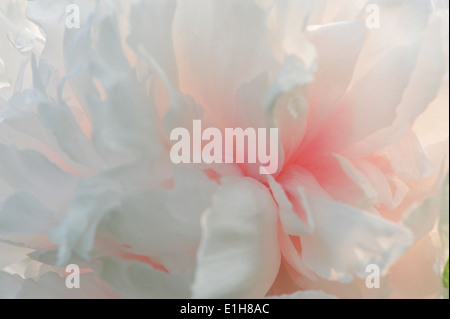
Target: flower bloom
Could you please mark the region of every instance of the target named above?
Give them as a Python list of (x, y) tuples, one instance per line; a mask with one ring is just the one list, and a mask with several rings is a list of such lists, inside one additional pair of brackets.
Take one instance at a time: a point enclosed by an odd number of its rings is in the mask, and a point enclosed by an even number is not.
[[(448, 93), (448, 7), (437, 1), (383, 1), (379, 6), (378, 26), (368, 25), (368, 1), (231, 0), (159, 1), (75, 1), (80, 14), (80, 28), (67, 27), (69, 0), (48, 0), (24, 4), (19, 0), (0, 5), (0, 269), (0, 297), (183, 298), (259, 298), (270, 296), (297, 298), (438, 298), (444, 294), (440, 275), (448, 256)], [(277, 128), (279, 133), (278, 171), (270, 175), (260, 174), (258, 163), (200, 164), (178, 165), (170, 161), (170, 132), (179, 126), (191, 130), (194, 119), (223, 132), (228, 128)], [(81, 268), (80, 289), (66, 289), (65, 266), (74, 263)], [(380, 290), (367, 287), (368, 267), (375, 265), (380, 274)]]

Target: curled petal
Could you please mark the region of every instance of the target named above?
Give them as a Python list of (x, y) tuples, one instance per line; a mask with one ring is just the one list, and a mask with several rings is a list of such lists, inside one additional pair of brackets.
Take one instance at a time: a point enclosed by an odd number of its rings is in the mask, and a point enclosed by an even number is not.
[(280, 252), (278, 247), (276, 206), (266, 188), (252, 179), (231, 177), (222, 179), (222, 184), (214, 197), (211, 209), (204, 217), (203, 226), (203, 235), (197, 257), (198, 264), (192, 289), (194, 298), (261, 298), (267, 293), (277, 275), (280, 263)]

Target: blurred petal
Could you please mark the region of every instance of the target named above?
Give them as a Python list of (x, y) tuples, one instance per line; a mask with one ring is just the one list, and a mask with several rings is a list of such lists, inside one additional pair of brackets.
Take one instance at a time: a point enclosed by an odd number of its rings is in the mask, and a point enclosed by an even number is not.
[(97, 226), (103, 217), (119, 206), (120, 194), (120, 186), (117, 182), (113, 182), (101, 176), (96, 176), (82, 181), (77, 189), (77, 193), (76, 197), (71, 203), (62, 221), (56, 228), (52, 229), (49, 235), (52, 242), (59, 245), (58, 258), (58, 265), (64, 265), (74, 251), (82, 258), (88, 259), (94, 243)]
[(78, 178), (63, 171), (41, 154), (32, 150), (27, 150), (21, 151), (12, 146), (7, 146), (0, 144), (0, 176), (18, 191), (28, 192), (33, 195), (44, 204), (55, 211), (59, 212), (67, 206), (68, 202), (73, 195), (74, 189), (77, 182)]
[[(0, 242), (0, 276), (1, 274), (1, 270), (10, 265), (14, 263), (18, 262), (27, 258), (27, 254), (31, 252), (32, 252), (32, 250), (28, 248), (18, 247), (7, 244)], [(1, 292), (0, 294), (0, 299), (1, 297)]]
[(21, 288), (23, 280), (20, 276), (16, 275), (12, 275), (8, 273), (4, 272), (0, 270), (0, 299), (12, 299), (16, 298), (16, 294)]
[(332, 295), (324, 293), (325, 292), (320, 291), (316, 291), (310, 290), (312, 291), (298, 291), (294, 293), (290, 294), (282, 295), (275, 297), (270, 297), (267, 299), (336, 299), (336, 297)]
[(396, 142), (380, 150), (388, 157), (393, 168), (399, 177), (418, 180), (430, 176), (435, 170), (434, 164), (428, 156), (414, 133), (411, 133)]
[(35, 234), (46, 233), (51, 227), (55, 226), (57, 219), (54, 213), (53, 213), (44, 206), (34, 197), (24, 193), (19, 193), (10, 197), (3, 205), (0, 212), (0, 232), (12, 233)]
[(21, 288), (18, 292), (16, 298), (23, 299), (105, 299), (114, 298), (115, 294), (112, 290), (106, 283), (93, 273), (81, 274), (80, 277), (80, 288), (69, 289), (66, 285), (66, 278), (60, 277), (57, 273), (49, 272), (40, 277), (37, 281), (30, 279), (24, 280)]
[(47, 238), (46, 233), (52, 228), (57, 225), (58, 219), (56, 215), (40, 203), (37, 199), (30, 195), (25, 193), (17, 193), (6, 200), (0, 210), (0, 239), (8, 241), (34, 248), (48, 248), (53, 246)]
[(400, 260), (393, 266), (389, 272), (390, 278), (389, 284), (394, 290), (393, 298), (412, 299), (439, 298), (441, 282), (440, 275), (434, 269), (438, 252), (436, 247), (433, 245), (429, 236), (424, 236), (421, 240), (402, 256)]
[(111, 284), (118, 296), (122, 298), (150, 298), (154, 299), (171, 298), (177, 299), (190, 297), (190, 284), (192, 280), (192, 273), (179, 274), (168, 274), (154, 269), (150, 266), (144, 263), (123, 261), (112, 259), (104, 259), (101, 272), (101, 277)]

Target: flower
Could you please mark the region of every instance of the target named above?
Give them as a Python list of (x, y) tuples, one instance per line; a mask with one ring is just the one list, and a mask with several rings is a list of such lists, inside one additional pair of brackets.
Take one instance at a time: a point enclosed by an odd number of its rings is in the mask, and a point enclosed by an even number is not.
[[(23, 5), (16, 0), (0, 7), (1, 36), (0, 137), (0, 267), (1, 297), (182, 298), (259, 298), (270, 296), (301, 298), (357, 297), (374, 298), (399, 297), (439, 297), (442, 292), (440, 276), (448, 254), (448, 180), (444, 183), (448, 168), (448, 116), (448, 77), (446, 30), (448, 7), (436, 1), (379, 1), (379, 29), (366, 26), (368, 1), (171, 1), (45, 1), (27, 3), (25, 18)], [(279, 165), (276, 174), (260, 175), (258, 164), (174, 165), (170, 160), (170, 131), (177, 127), (191, 128), (194, 119), (221, 130), (232, 127), (279, 128)], [(67, 264), (77, 264), (81, 269), (80, 289), (66, 289)], [(80, 28), (68, 28), (66, 6), (75, 3), (80, 11)], [(371, 289), (365, 284), (370, 264), (380, 270), (381, 289)]]

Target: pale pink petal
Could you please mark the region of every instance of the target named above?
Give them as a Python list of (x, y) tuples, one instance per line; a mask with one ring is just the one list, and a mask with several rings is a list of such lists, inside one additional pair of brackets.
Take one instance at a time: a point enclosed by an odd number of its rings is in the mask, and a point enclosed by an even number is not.
[[(371, 185), (366, 185), (366, 189), (356, 182), (357, 180), (352, 179), (352, 174), (348, 174), (336, 156), (328, 156), (316, 161), (310, 165), (304, 166), (314, 177), (322, 189), (335, 200), (341, 201), (347, 204), (357, 206), (372, 201), (374, 196), (373, 191), (369, 189)], [(358, 174), (360, 179), (364, 179), (366, 178)], [(347, 166), (347, 171), (351, 171), (351, 168)]]
[(309, 87), (310, 96), (312, 107), (312, 112), (309, 122), (309, 131), (310, 135), (314, 130), (316, 125), (327, 116), (330, 111), (334, 108), (339, 100), (345, 93), (351, 80), (358, 56), (365, 39), (366, 29), (362, 20), (353, 21), (322, 25), (309, 30), (308, 35), (312, 44), (314, 44), (317, 50), (318, 58), (317, 56), (318, 69), (314, 76), (314, 80)]
[(425, 236), (421, 240), (402, 256), (400, 260), (394, 265), (389, 272), (390, 279), (389, 284), (394, 290), (393, 298), (423, 299), (426, 298), (439, 298), (440, 294), (440, 275), (433, 269), (437, 259), (438, 249), (433, 245), (429, 236)]
[(227, 1), (202, 1), (198, 2), (193, 6), (183, 1), (178, 3), (173, 28), (173, 37), (176, 57), (179, 73), (180, 87), (183, 92), (189, 92), (205, 109), (219, 123), (225, 127), (234, 126), (235, 103), (236, 93), (240, 85), (253, 79), (258, 75), (268, 71), (273, 73), (278, 67), (278, 63), (274, 60), (268, 40), (265, 12), (255, 2)]
[(418, 180), (422, 178), (429, 177), (435, 170), (435, 165), (428, 156), (414, 133), (410, 133), (398, 141), (382, 149), (381, 152), (387, 156), (393, 169), (400, 178), (414, 179)]
[[(346, 93), (337, 106), (329, 115), (317, 134), (307, 140), (297, 156), (300, 163), (308, 164), (334, 152), (339, 153), (355, 143), (360, 141), (378, 130), (391, 125), (395, 118), (395, 110), (402, 98), (403, 92), (409, 81), (417, 53), (417, 47), (398, 47), (388, 52), (359, 79)], [(397, 71), (386, 79), (386, 75), (393, 69)], [(372, 83), (378, 83), (375, 88)]]
[[(373, 134), (363, 141), (352, 146), (347, 152), (353, 156), (360, 156), (371, 152), (376, 149), (390, 144), (405, 135), (413, 125), (418, 116), (425, 111), (436, 96), (440, 88), (443, 77), (445, 62), (444, 49), (440, 40), (442, 36), (442, 26), (447, 19), (434, 12), (429, 18), (427, 14), (429, 9), (426, 3), (412, 2), (408, 4), (404, 3), (404, 7), (394, 8), (387, 11), (383, 9), (382, 17), (387, 15), (389, 24), (399, 24), (404, 23), (403, 28), (407, 25), (406, 19), (414, 19), (416, 24), (414, 28), (403, 30), (407, 35), (400, 41), (409, 41), (421, 44), (411, 77), (402, 99), (396, 110), (396, 117), (392, 125)], [(444, 114), (449, 112), (447, 107), (439, 107), (441, 116), (433, 116), (433, 124), (428, 123), (426, 131), (435, 131), (437, 125), (443, 134), (448, 117)], [(449, 133), (435, 136), (434, 142), (440, 140)], [(448, 92), (440, 95), (448, 100)], [(416, 28), (421, 29), (421, 32), (417, 32)], [(386, 28), (380, 28), (381, 32)]]

